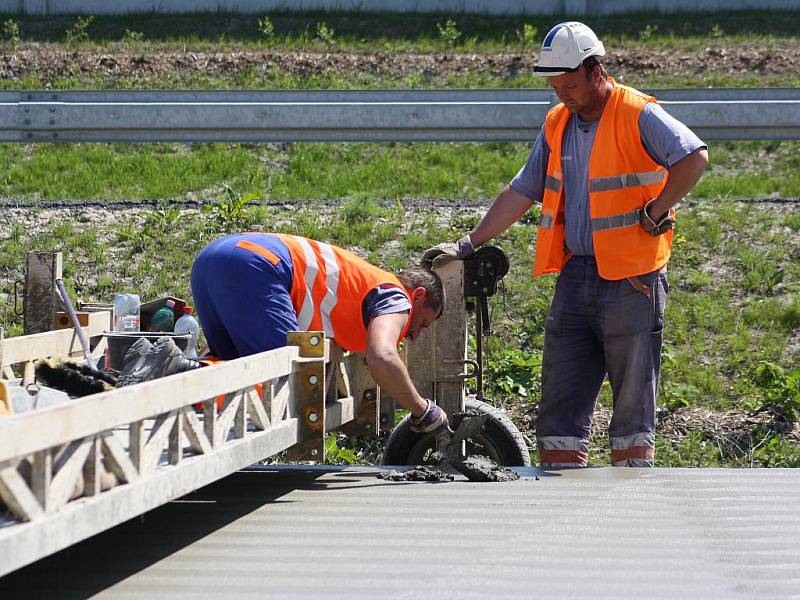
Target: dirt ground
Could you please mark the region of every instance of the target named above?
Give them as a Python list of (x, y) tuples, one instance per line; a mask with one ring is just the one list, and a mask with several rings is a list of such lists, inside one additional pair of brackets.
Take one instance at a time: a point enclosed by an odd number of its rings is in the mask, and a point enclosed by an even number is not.
[[(346, 73), (367, 74), (372, 78), (399, 79), (420, 73), (424, 80), (441, 80), (450, 76), (472, 73), (485, 73), (501, 80), (532, 71), (537, 53), (457, 54), (278, 52), (227, 52), (221, 53), (167, 52), (157, 53), (73, 51), (43, 45), (38, 47), (0, 55), (0, 78), (10, 80), (34, 76), (46, 86), (61, 78), (87, 76), (102, 77), (112, 86), (118, 79), (128, 85), (147, 81), (178, 82), (198, 77), (225, 80), (243, 73), (274, 70), (298, 76), (320, 76)], [(705, 74), (754, 75), (774, 78), (795, 77), (800, 67), (800, 43), (776, 51), (757, 44), (744, 44), (729, 48), (712, 46), (698, 52), (685, 52), (617, 48), (603, 60), (610, 73), (622, 81), (636, 82), (654, 74), (669, 74), (675, 77), (701, 76)]]

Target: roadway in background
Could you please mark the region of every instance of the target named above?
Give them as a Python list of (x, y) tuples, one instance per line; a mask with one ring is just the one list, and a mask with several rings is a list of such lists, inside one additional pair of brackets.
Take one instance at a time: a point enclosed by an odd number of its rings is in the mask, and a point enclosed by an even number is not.
[(743, 10), (800, 10), (800, 0), (367, 0), (245, 0), (93, 0), (0, 0), (0, 12), (35, 15), (78, 14), (106, 15), (136, 13), (183, 13), (206, 12), (254, 13), (320, 11), (456, 13), (523, 15), (556, 15), (578, 17), (647, 12), (666, 13), (688, 12), (703, 13)]

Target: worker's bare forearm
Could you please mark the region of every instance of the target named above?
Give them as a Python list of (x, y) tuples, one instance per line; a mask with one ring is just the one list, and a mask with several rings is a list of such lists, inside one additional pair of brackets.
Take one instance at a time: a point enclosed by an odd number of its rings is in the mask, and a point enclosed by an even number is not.
[(470, 239), (475, 247), (485, 243), (504, 232), (524, 215), (532, 204), (532, 200), (514, 190), (510, 186), (506, 186), (497, 197), (481, 221), (470, 234)]
[(397, 344), (401, 335), (405, 330), (410, 317), (408, 312), (384, 314), (373, 318), (368, 325), (367, 334), (366, 361), (372, 375), (377, 384), (400, 404), (411, 411), (414, 416), (420, 416), (427, 407), (427, 401), (420, 396), (414, 386), (404, 364), (397, 351)]
[(688, 155), (669, 168), (669, 176), (666, 184), (656, 200), (651, 206), (648, 211), (652, 218), (657, 218), (665, 213), (681, 200), (684, 196), (690, 192), (699, 180), (708, 162), (708, 154), (706, 148), (701, 148)]
[(366, 356), (367, 364), (374, 379), (384, 392), (388, 393), (394, 400), (410, 411), (415, 416), (421, 415), (425, 410), (427, 406), (426, 400), (422, 398), (416, 390), (404, 364), (395, 348), (384, 348), (368, 350)]

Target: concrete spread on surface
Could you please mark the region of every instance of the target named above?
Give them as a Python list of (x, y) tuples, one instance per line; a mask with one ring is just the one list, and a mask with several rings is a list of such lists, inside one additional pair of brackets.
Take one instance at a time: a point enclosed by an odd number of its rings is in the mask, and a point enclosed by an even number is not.
[(140, 598), (326, 598), (453, 598), (464, 599), (558, 597), (609, 598), (771, 598), (796, 596), (800, 583), (800, 469), (594, 469), (559, 471), (515, 468), (519, 481), (473, 484), (459, 474), (447, 485), (413, 484), (380, 480), (375, 475), (382, 468), (269, 467), (240, 472), (1, 579), (0, 598), (48, 597)]

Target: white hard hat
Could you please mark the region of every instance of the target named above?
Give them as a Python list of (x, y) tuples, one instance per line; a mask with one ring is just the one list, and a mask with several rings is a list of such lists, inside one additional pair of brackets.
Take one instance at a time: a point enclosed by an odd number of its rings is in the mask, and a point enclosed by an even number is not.
[(591, 56), (605, 56), (604, 46), (591, 29), (583, 23), (573, 21), (561, 23), (553, 27), (546, 35), (542, 45), (538, 63), (534, 66), (534, 74), (541, 76), (555, 76), (574, 71), (580, 66), (583, 60)]

